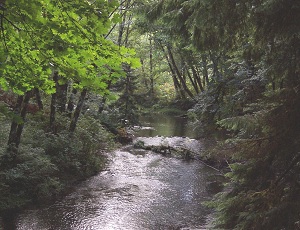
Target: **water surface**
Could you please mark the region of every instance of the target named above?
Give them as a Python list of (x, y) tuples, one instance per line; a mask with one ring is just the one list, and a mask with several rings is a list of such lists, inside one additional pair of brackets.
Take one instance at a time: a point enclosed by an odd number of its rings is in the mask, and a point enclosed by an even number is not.
[[(52, 205), (41, 208), (26, 210), (8, 222), (7, 229), (30, 230), (83, 230), (87, 229), (104, 230), (136, 230), (151, 229), (155, 230), (162, 229), (205, 229), (210, 217), (211, 210), (207, 209), (202, 203), (210, 199), (219, 189), (218, 183), (223, 179), (218, 172), (196, 161), (188, 161), (162, 156), (149, 151), (135, 149), (131, 146), (125, 146), (115, 151), (107, 154), (110, 161), (106, 170), (84, 182), (74, 189), (74, 191), (62, 200), (57, 202)], [(173, 136), (179, 129), (181, 133), (186, 128), (168, 128), (164, 135)], [(187, 123), (173, 123), (169, 126), (185, 126)], [(153, 127), (160, 127), (163, 125), (155, 123)]]
[(192, 124), (189, 123), (187, 118), (186, 117), (174, 116), (169, 116), (162, 114), (155, 114), (151, 116), (150, 115), (144, 116), (143, 115), (140, 119), (144, 127), (149, 127), (146, 129), (140, 130), (138, 133), (139, 136), (142, 136), (153, 137), (158, 135), (167, 137), (176, 136), (181, 137), (186, 136), (191, 138), (195, 138), (198, 136), (196, 131)]

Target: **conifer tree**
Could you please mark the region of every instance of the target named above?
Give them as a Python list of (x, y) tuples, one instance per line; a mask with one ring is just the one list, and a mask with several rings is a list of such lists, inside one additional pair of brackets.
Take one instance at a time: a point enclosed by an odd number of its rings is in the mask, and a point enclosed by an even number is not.
[(223, 193), (216, 198), (213, 206), (217, 208), (217, 228), (232, 229), (294, 229), (299, 228), (300, 208), (299, 196), (300, 192), (299, 164), (300, 160), (299, 150), (300, 136), (299, 118), (300, 54), (300, 39), (299, 35), (300, 27), (300, 2), (296, 0), (284, 1), (280, 0), (236, 1), (215, 0), (199, 1), (153, 1), (145, 7), (148, 18), (159, 25), (163, 34), (173, 42), (176, 37), (182, 40), (188, 40), (201, 58), (197, 59), (201, 63), (203, 78), (207, 88), (199, 96), (194, 110), (205, 123), (212, 122), (223, 128), (228, 130), (233, 137), (224, 143), (226, 147), (218, 149), (219, 154), (224, 154), (232, 163), (229, 167), (233, 170), (227, 175), (231, 181)]

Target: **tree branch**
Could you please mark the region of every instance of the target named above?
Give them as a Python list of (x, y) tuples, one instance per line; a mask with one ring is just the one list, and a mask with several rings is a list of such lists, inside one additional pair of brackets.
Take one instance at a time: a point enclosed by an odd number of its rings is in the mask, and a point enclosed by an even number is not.
[(278, 184), (286, 175), (298, 162), (300, 158), (300, 152), (298, 152), (298, 153), (294, 158), (290, 164), (287, 168), (281, 175), (281, 176), (278, 177), (274, 184), (274, 185), (278, 185)]
[(21, 29), (15, 25), (15, 24), (2, 14), (2, 17), (8, 22), (16, 29), (19, 31), (21, 31)]

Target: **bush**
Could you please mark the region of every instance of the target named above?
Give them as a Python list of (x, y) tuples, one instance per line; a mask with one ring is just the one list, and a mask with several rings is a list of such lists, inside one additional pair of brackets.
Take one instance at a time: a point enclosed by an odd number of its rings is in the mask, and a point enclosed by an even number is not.
[[(57, 168), (51, 161), (50, 157), (46, 155), (44, 150), (41, 148), (34, 148), (30, 146), (25, 146), (23, 145), (16, 154), (3, 149), (1, 151), (1, 162), (0, 181), (1, 179), (0, 188), (0, 210), (11, 209), (18, 208), (28, 203), (32, 200), (38, 200), (46, 198), (50, 198), (54, 195), (59, 193), (61, 189), (61, 185), (59, 181), (55, 176), (57, 173)], [(48, 187), (47, 192), (44, 188)]]
[[(48, 201), (58, 197), (68, 187), (74, 183), (97, 173), (105, 166), (105, 158), (101, 151), (105, 150), (109, 151), (114, 147), (113, 136), (105, 131), (98, 120), (87, 115), (80, 118), (76, 131), (71, 135), (67, 130), (69, 122), (69, 118), (61, 116), (58, 125), (59, 134), (47, 133), (47, 129), (46, 120), (39, 117), (35, 120), (33, 116), (26, 122), (23, 133), (21, 143), (18, 150), (9, 151), (6, 147), (7, 138), (0, 141), (3, 147), (0, 150), (0, 211), (4, 211), (10, 209), (18, 209), (31, 202)], [(0, 124), (7, 130), (7, 137), (9, 132), (9, 124), (6, 122)]]

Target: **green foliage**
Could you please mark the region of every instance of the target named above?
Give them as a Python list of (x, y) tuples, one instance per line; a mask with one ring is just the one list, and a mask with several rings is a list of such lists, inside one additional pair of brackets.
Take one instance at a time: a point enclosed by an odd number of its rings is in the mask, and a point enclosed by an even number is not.
[[(50, 158), (47, 156), (42, 148), (33, 148), (29, 146), (23, 146), (19, 149), (19, 153), (17, 156), (12, 152), (2, 149), (1, 156), (1, 169), (0, 173), (1, 177), (1, 187), (0, 191), (1, 195), (0, 206), (0, 210), (2, 210), (18, 208), (28, 203), (32, 200), (36, 200), (48, 198), (60, 192), (61, 186), (59, 180), (54, 176), (57, 172), (57, 167), (52, 163)], [(49, 190), (44, 190), (47, 186)]]
[[(103, 129), (99, 121), (87, 115), (81, 117), (76, 131), (73, 136), (64, 130), (68, 125), (68, 118), (60, 119), (59, 129), (60, 131), (58, 135), (48, 133), (43, 130), (46, 127), (43, 120), (39, 116), (31, 118), (26, 124), (22, 141), (17, 153), (7, 150), (5, 139), (1, 139), (0, 160), (1, 165), (0, 176), (0, 211), (4, 211), (8, 209), (17, 209), (33, 201), (46, 202), (60, 196), (65, 189), (73, 183), (80, 180), (95, 174), (104, 167), (106, 161), (102, 153), (104, 150), (108, 151), (114, 147), (112, 135)], [(1, 125), (1, 130), (5, 130), (6, 122)]]
[[(71, 82), (74, 89), (84, 90), (102, 95), (109, 95), (109, 85), (114, 83), (121, 77), (126, 75), (123, 69), (123, 64), (136, 68), (140, 66), (140, 61), (135, 57), (135, 51), (116, 44), (105, 37), (113, 24), (120, 21), (120, 17), (115, 11), (118, 6), (118, 1), (110, 1), (104, 0), (88, 1), (34, 0), (29, 2), (13, 0), (1, 4), (1, 15), (0, 36), (2, 42), (0, 46), (0, 87), (5, 91), (11, 91), (18, 95), (28, 94), (34, 89), (46, 94), (54, 94), (58, 87), (53, 79), (54, 72), (59, 74), (58, 84), (60, 85)], [(28, 115), (24, 121), (17, 115), (17, 111), (13, 111), (1, 103), (0, 109), (1, 121), (1, 136), (9, 134), (7, 123), (8, 119), (18, 123), (24, 125), (23, 137), (18, 150), (12, 145), (6, 150), (8, 139), (6, 135), (1, 141), (2, 150), (0, 160), (1, 168), (0, 195), (2, 199), (0, 205), (1, 210), (20, 207), (33, 200), (49, 199), (58, 195), (65, 186), (96, 173), (104, 166), (105, 160), (100, 151), (104, 149), (108, 150), (114, 145), (111, 135), (103, 129), (99, 121), (89, 116), (80, 117), (76, 132), (72, 133), (66, 132), (71, 119), (63, 114), (58, 114), (55, 118), (55, 134), (49, 133), (48, 120), (44, 115), (48, 115), (48, 106), (44, 111), (34, 115)], [(9, 106), (14, 107), (15, 101)], [(23, 126), (18, 126), (18, 130)]]
[[(217, 228), (226, 229), (295, 229), (299, 224), (299, 198), (295, 195), (299, 193), (299, 145), (300, 141), (299, 132), (299, 79), (299, 59), (300, 55), (299, 20), (300, 5), (299, 1), (283, 1), (279, 0), (265, 1), (242, 1), (238, 2), (209, 0), (207, 1), (180, 1), (173, 5), (169, 1), (165, 1), (156, 12), (166, 11), (174, 13), (171, 17), (177, 17), (176, 12), (183, 11), (181, 16), (185, 14), (185, 10), (189, 11), (190, 17), (186, 18), (185, 25), (191, 33), (193, 45), (203, 54), (210, 55), (212, 75), (205, 91), (198, 95), (196, 105), (189, 113), (202, 125), (215, 124), (218, 129), (226, 129), (231, 138), (225, 141), (216, 151), (234, 164), (230, 165), (232, 171), (227, 175), (231, 181), (223, 193), (217, 196), (212, 206), (217, 209)], [(184, 23), (180, 22), (179, 28)]]
[(61, 76), (76, 82), (78, 88), (86, 88), (102, 93), (107, 91), (107, 81), (117, 79), (124, 74), (121, 64), (124, 62), (130, 64), (135, 68), (140, 64), (134, 57), (134, 51), (123, 47), (119, 47), (104, 37), (110, 28), (111, 22), (116, 20), (115, 16), (110, 19), (110, 15), (117, 6), (117, 1), (112, 1), (98, 0), (91, 3), (87, 1), (73, 1), (72, 4), (60, 0), (52, 1), (46, 1), (35, 0), (25, 5), (22, 1), (7, 1), (5, 4), (4, 16), (2, 22), (2, 30), (1, 37), (4, 45), (0, 47), (0, 52), (2, 53), (0, 86), (5, 89), (11, 88), (17, 93), (21, 94), (33, 88), (38, 88), (43, 90), (48, 93), (53, 93), (55, 84), (49, 77), (54, 70), (58, 70)]
[[(163, 84), (172, 82), (174, 76), (192, 79), (186, 86), (185, 93), (200, 82), (203, 87), (192, 93), (196, 105), (188, 112), (200, 127), (207, 125), (219, 130), (225, 130), (229, 138), (216, 149), (220, 158), (226, 157), (230, 164), (230, 172), (226, 175), (230, 181), (222, 192), (209, 204), (217, 210), (216, 228), (227, 229), (293, 229), (299, 226), (300, 162), (300, 106), (299, 88), (300, 84), (300, 36), (300, 2), (296, 0), (217, 1), (213, 0), (197, 1), (178, 0), (153, 1), (140, 3), (136, 9), (139, 13), (135, 21), (136, 28), (145, 33), (137, 44), (148, 44), (149, 37), (154, 45), (139, 50), (144, 68), (150, 69), (150, 58), (145, 58), (150, 49), (157, 67), (149, 74), (142, 70), (137, 73), (143, 76), (139, 83), (128, 67), (125, 72), (122, 63), (138, 67), (139, 63), (130, 49), (118, 46), (104, 38), (112, 23), (121, 22), (122, 16), (110, 15), (117, 8), (116, 1), (65, 1), (36, 0), (29, 2), (12, 0), (7, 2), (2, 14), (0, 60), (0, 85), (4, 90), (13, 89), (16, 93), (21, 94), (35, 87), (47, 93), (54, 93), (54, 83), (49, 77), (53, 71), (58, 71), (64, 82), (71, 80), (77, 89), (87, 89), (105, 95), (109, 93), (107, 89), (111, 83), (116, 89), (122, 89), (115, 107), (110, 108), (109, 114), (101, 114), (103, 124), (108, 119), (113, 131), (120, 123), (120, 119), (134, 121), (136, 108), (135, 87), (139, 86), (138, 95), (145, 95), (149, 79), (155, 79), (166, 99), (174, 94)], [(98, 149), (106, 148), (111, 137), (103, 130), (98, 120), (87, 116), (81, 117), (77, 129), (72, 138), (64, 131), (70, 119), (62, 116), (57, 119), (57, 135), (47, 133), (44, 124), (30, 122), (25, 128), (26, 137), (21, 145), (21, 154), (17, 156), (1, 147), (0, 201), (3, 208), (20, 206), (28, 202), (31, 193), (37, 198), (58, 193), (66, 181), (91, 175), (101, 168), (103, 158), (96, 153)], [(167, 51), (173, 52), (174, 60), (180, 73), (169, 74), (168, 65), (174, 64), (169, 61), (170, 55)], [(3, 120), (13, 114), (4, 106), (0, 113)], [(8, 138), (0, 140), (4, 147)]]
[(72, 179), (78, 179), (93, 175), (101, 169), (105, 162), (99, 151), (104, 149), (108, 150), (113, 147), (113, 137), (106, 131), (102, 128), (100, 121), (95, 119), (88, 115), (80, 117), (76, 132), (71, 136), (69, 132), (66, 131), (69, 122), (67, 117), (60, 117), (58, 125), (59, 134), (58, 135), (46, 133), (41, 129), (42, 125), (33, 121), (31, 123), (31, 127), (27, 127), (24, 134), (24, 143), (28, 143), (34, 146), (39, 146), (43, 148), (48, 156), (49, 155), (54, 163), (63, 174), (68, 177), (76, 177)]
[[(225, 148), (230, 149), (226, 156), (239, 163), (231, 164), (232, 172), (227, 175), (232, 182), (228, 187), (228, 191), (224, 192), (222, 196), (216, 198), (214, 205), (218, 211), (217, 226), (221, 228), (230, 229), (294, 229), (299, 219), (299, 206), (300, 202), (296, 194), (300, 193), (299, 186), (299, 144), (300, 140), (299, 131), (299, 108), (297, 105), (299, 102), (299, 94), (288, 84), (290, 76), (297, 77), (297, 72), (291, 73), (295, 69), (287, 67), (287, 72), (291, 72), (285, 76), (286, 83), (282, 89), (267, 91), (258, 98), (261, 98), (254, 103), (244, 105), (240, 116), (232, 116), (218, 121), (218, 125), (234, 132), (234, 137), (225, 143)], [(277, 70), (277, 66), (268, 66), (272, 71), (273, 77), (283, 77)], [(299, 86), (299, 79), (294, 82), (294, 86)]]

